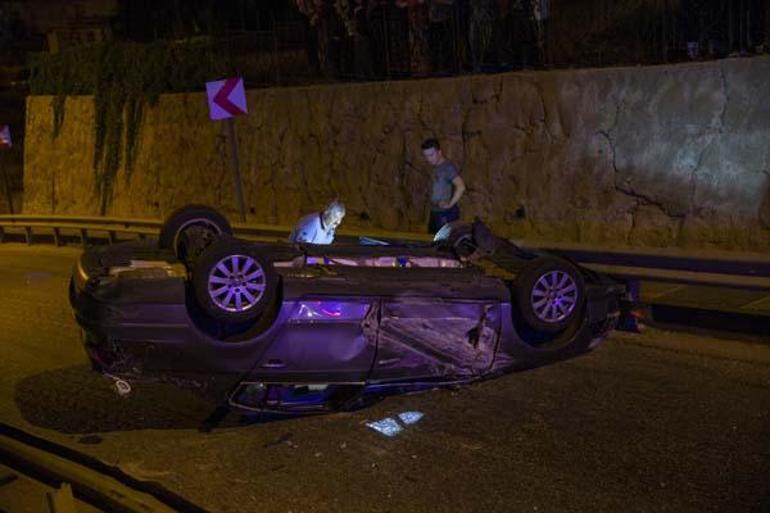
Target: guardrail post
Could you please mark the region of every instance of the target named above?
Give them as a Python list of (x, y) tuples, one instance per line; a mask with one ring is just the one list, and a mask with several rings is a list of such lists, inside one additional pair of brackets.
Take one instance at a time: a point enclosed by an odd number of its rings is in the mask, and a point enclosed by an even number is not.
[(54, 492), (48, 492), (46, 496), (47, 500), (47, 513), (77, 513), (76, 505), (71, 486), (70, 484), (65, 482)]
[(25, 236), (27, 244), (30, 245), (32, 244), (32, 229), (29, 225), (24, 227), (25, 232)]
[(0, 242), (1, 244), (4, 240), (5, 236), (5, 232), (4, 228), (0, 226)]
[(63, 244), (61, 239), (61, 235), (60, 230), (58, 227), (53, 227), (53, 232), (54, 242), (56, 246), (62, 246)]
[(116, 234), (114, 230), (110, 230), (109, 232), (108, 230), (108, 238), (109, 244), (114, 244), (116, 241)]
[(639, 322), (639, 318), (640, 310), (638, 310), (640, 298), (640, 288), (641, 282), (637, 279), (630, 279), (625, 282), (626, 286), (626, 296), (622, 302), (621, 309), (621, 314), (618, 325), (618, 330), (640, 333), (641, 329)]
[(87, 230), (84, 228), (79, 229), (80, 233), (81, 243), (84, 249), (88, 247), (88, 241)]

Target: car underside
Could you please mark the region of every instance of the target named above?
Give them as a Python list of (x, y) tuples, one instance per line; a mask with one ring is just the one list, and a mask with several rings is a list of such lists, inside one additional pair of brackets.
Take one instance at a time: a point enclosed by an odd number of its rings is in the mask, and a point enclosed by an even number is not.
[(615, 325), (622, 288), (610, 279), (554, 256), (523, 249), (490, 233), (483, 224), (455, 226), (460, 236), (449, 235), (430, 244), (335, 244), (327, 246), (246, 241), (233, 237), (229, 226), (206, 219), (201, 207), (187, 207), (168, 219), (158, 241), (138, 241), (93, 248), (83, 253), (74, 270), (69, 296), (94, 368), (127, 386), (135, 381), (160, 380), (198, 388), (240, 410), (322, 411), (347, 407), (371, 393), (468, 382), (577, 356), (594, 348)]

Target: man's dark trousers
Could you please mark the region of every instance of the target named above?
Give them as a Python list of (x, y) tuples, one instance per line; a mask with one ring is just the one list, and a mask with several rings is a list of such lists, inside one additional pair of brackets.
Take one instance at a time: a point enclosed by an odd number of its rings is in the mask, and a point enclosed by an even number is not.
[(442, 210), (431, 210), (429, 219), (428, 230), (429, 233), (434, 234), (440, 230), (447, 223), (458, 220), (460, 216), (460, 212), (459, 207), (456, 205), (448, 209)]

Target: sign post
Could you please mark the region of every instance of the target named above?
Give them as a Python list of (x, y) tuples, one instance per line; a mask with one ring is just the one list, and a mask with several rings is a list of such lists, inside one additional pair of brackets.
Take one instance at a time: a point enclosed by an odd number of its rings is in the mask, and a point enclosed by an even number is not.
[(211, 119), (215, 121), (224, 119), (229, 143), (230, 156), (236, 199), (240, 214), (241, 222), (246, 222), (246, 214), (242, 180), (239, 163), (237, 139), (233, 117), (247, 114), (245, 91), (242, 78), (228, 78), (220, 81), (207, 82), (206, 86)]
[[(10, 182), (6, 169), (4, 165), (6, 159), (4, 157), (0, 162), (0, 170), (2, 170), (5, 191), (8, 204), (9, 212), (11, 215), (15, 214), (13, 204)], [(0, 125), (0, 150), (9, 150), (12, 146), (12, 139), (9, 125)]]

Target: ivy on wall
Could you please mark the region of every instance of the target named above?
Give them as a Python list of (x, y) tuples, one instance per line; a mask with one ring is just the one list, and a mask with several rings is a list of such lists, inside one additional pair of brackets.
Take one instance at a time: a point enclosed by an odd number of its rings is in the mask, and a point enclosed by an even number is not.
[(205, 37), (198, 40), (181, 43), (164, 41), (147, 44), (125, 42), (69, 49), (53, 55), (35, 55), (31, 63), (30, 90), (32, 95), (52, 95), (53, 122), (52, 137), (58, 137), (65, 118), (66, 97), (72, 95), (93, 95), (95, 108), (94, 128), (95, 140), (93, 162), (95, 192), (99, 197), (101, 215), (105, 214), (111, 201), (113, 189), (121, 164), (125, 172), (126, 180), (130, 180), (136, 153), (139, 133), (145, 107), (155, 105), (161, 93), (202, 90), (205, 82), (239, 72), (237, 64), (224, 46)]

